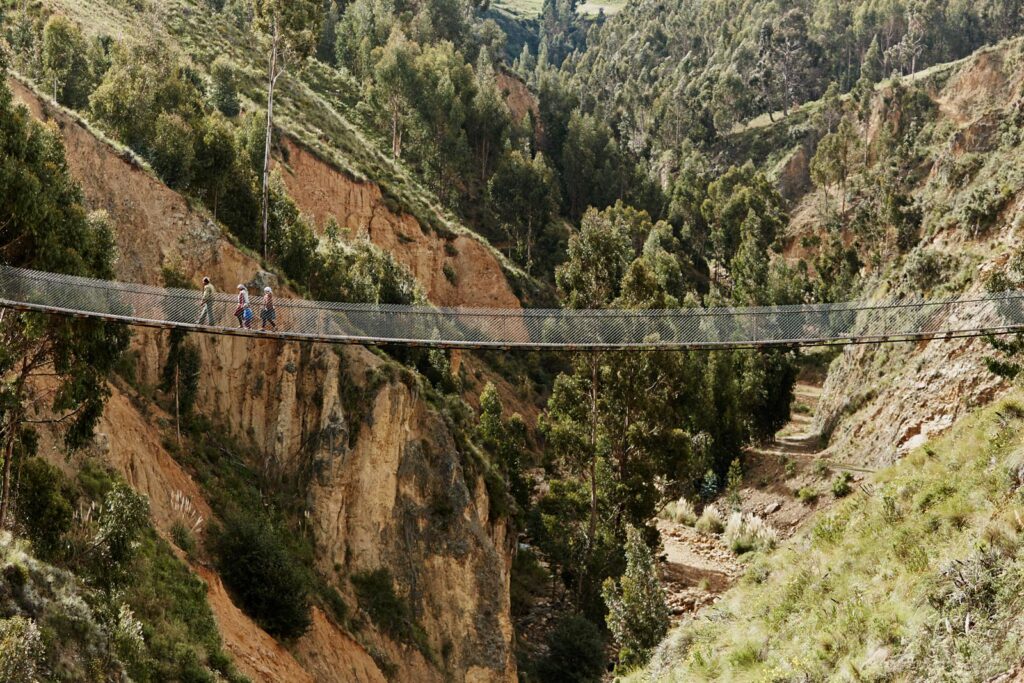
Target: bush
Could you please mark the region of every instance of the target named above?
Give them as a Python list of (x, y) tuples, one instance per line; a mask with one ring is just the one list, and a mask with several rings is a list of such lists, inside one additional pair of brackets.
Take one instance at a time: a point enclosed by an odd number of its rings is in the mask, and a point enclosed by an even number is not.
[(176, 114), (161, 113), (156, 120), (155, 129), (155, 136), (152, 142), (151, 160), (155, 171), (166, 184), (173, 188), (181, 188), (187, 186), (192, 180), (195, 161), (195, 134), (193, 128), (180, 116)]
[(725, 530), (723, 540), (737, 555), (752, 551), (768, 550), (774, 548), (778, 541), (778, 532), (758, 516), (736, 512), (731, 515)]
[(35, 622), (20, 616), (7, 619), (0, 619), (0, 681), (35, 681), (45, 657), (45, 649), (41, 633)]
[(354, 574), (351, 579), (360, 607), (368, 613), (373, 623), (395, 640), (416, 645), (425, 653), (428, 651), (425, 632), (415, 623), (410, 607), (407, 602), (396, 594), (390, 572), (386, 569), (382, 568), (369, 572), (362, 572)]
[(560, 620), (548, 636), (547, 641), (548, 654), (543, 658), (537, 668), (536, 675), (541, 683), (594, 683), (601, 680), (605, 667), (604, 644), (601, 633), (597, 626), (582, 616), (578, 615), (569, 615)]
[(847, 472), (843, 472), (835, 478), (832, 484), (832, 493), (837, 498), (841, 498), (850, 494), (852, 490), (851, 484), (853, 477), (851, 473)]
[(669, 520), (679, 524), (683, 524), (687, 526), (693, 526), (697, 520), (697, 515), (694, 506), (684, 497), (680, 497), (677, 501), (673, 501), (667, 504), (659, 515), (661, 518)]
[(73, 509), (65, 495), (67, 485), (60, 471), (38, 458), (30, 458), (24, 462), (18, 487), (16, 512), (18, 521), (24, 528), (37, 556), (45, 560), (53, 560), (60, 551), (64, 535), (72, 527)]
[(310, 625), (309, 604), (306, 575), (296, 564), (287, 549), (278, 528), (264, 517), (235, 513), (228, 516), (222, 529), (211, 529), (211, 545), (218, 569), (226, 585), (233, 593), (244, 611), (251, 616), (270, 634), (282, 638), (297, 637), (306, 631)]
[(813, 487), (803, 487), (797, 491), (796, 496), (801, 502), (807, 505), (813, 505), (817, 500), (820, 494)]
[(724, 519), (720, 510), (715, 505), (710, 505), (705, 507), (700, 517), (696, 522), (695, 527), (697, 531), (706, 534), (716, 534), (724, 532), (725, 526)]
[(190, 530), (180, 521), (175, 521), (171, 529), (171, 537), (175, 545), (189, 556), (194, 554), (196, 547), (195, 539)]

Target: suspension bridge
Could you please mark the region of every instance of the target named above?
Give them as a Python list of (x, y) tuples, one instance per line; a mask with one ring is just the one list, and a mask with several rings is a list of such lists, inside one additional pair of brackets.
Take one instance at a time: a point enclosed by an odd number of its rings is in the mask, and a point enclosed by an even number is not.
[(1024, 332), (1024, 292), (985, 293), (930, 299), (916, 297), (876, 301), (747, 308), (696, 308), (665, 310), (603, 310), (442, 308), (400, 305), (324, 302), (283, 298), (275, 299), (276, 330), (259, 330), (259, 296), (253, 297), (254, 330), (241, 326), (234, 316), (238, 300), (230, 294), (214, 294), (211, 319), (200, 320), (202, 292), (103, 280), (0, 266), (0, 309), (99, 319), (135, 326), (193, 331), (208, 334), (359, 345), (399, 345), (457, 349), (600, 350), (693, 350), (838, 345), (958, 338)]

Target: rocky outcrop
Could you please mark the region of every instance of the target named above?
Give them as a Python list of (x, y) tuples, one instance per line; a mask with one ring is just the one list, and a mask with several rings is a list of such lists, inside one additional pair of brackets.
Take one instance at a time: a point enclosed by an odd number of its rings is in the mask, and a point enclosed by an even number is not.
[[(505, 522), (489, 518), (490, 503), (481, 473), (465, 469), (472, 460), (461, 448), (442, 416), (421, 397), (414, 377), (366, 350), (224, 337), (194, 336), (202, 357), (197, 408), (249, 448), (257, 461), (285, 472), (316, 472), (307, 495), (305, 513), (315, 534), (318, 567), (334, 581), (350, 606), (359, 604), (347, 579), (354, 572), (387, 567), (427, 638), (419, 650), (375, 630), (368, 616), (357, 640), (320, 612), (314, 613), (313, 627), (288, 654), (235, 607), (211, 570), (202, 569), (227, 649), (253, 681), (381, 681), (383, 673), (366, 648), (367, 642), (390, 663), (391, 679), (406, 681), (513, 681), (516, 675), (509, 610), (509, 577), (512, 547)], [(224, 284), (251, 280), (260, 265), (222, 237), (218, 226), (126, 156), (92, 134), (85, 125), (15, 81), (12, 87), (38, 118), (53, 122), (66, 142), (69, 165), (91, 209), (106, 209), (114, 226), (119, 254), (116, 267), (121, 279), (156, 283), (164, 266), (173, 266), (196, 281), (203, 273)], [(174, 421), (127, 387), (116, 387), (98, 430), (96, 453), (115, 465), (131, 484), (149, 496), (157, 525), (166, 533), (174, 518), (173, 499), (177, 492), (188, 497), (208, 520), (210, 513), (200, 489), (160, 442)], [(156, 386), (169, 343), (164, 332), (139, 331), (132, 340), (140, 386)], [(464, 250), (467, 273), (478, 267), (494, 279), (493, 305), (513, 305), (499, 266), (474, 261), (471, 245)], [(396, 218), (404, 231), (419, 227)], [(51, 446), (54, 462), (63, 457)]]

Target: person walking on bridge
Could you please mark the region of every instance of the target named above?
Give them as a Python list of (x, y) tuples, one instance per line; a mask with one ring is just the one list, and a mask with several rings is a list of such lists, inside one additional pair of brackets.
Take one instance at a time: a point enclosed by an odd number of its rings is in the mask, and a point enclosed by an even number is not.
[(265, 286), (263, 292), (261, 316), (262, 330), (266, 331), (269, 326), (272, 331), (276, 331), (276, 312), (273, 294), (271, 287)]
[(239, 322), (239, 326), (247, 329), (251, 329), (251, 323), (253, 315), (250, 305), (250, 300), (247, 288), (242, 283), (237, 286), (238, 292), (238, 304), (234, 314)]
[(214, 288), (210, 281), (209, 277), (203, 277), (203, 288), (199, 316), (196, 321), (196, 324), (214, 326), (216, 325), (213, 312), (214, 294)]

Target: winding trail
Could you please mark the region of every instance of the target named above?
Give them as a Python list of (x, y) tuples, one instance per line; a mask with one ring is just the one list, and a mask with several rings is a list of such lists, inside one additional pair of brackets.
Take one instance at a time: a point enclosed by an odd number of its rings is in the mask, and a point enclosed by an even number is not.
[[(794, 389), (794, 410), (790, 420), (779, 432), (774, 443), (749, 449), (745, 463), (744, 484), (740, 492), (742, 511), (762, 517), (785, 537), (789, 536), (821, 503), (805, 504), (795, 498), (794, 491), (806, 486), (821, 488), (824, 484), (820, 472), (843, 471), (865, 473), (870, 471), (829, 461), (821, 457), (820, 438), (812, 432), (813, 416), (821, 396), (821, 386), (808, 382), (799, 382)], [(743, 564), (725, 544), (720, 536), (703, 534), (692, 527), (667, 519), (657, 519), (663, 543), (661, 574), (671, 612), (677, 619), (711, 604), (737, 580), (743, 571)]]

